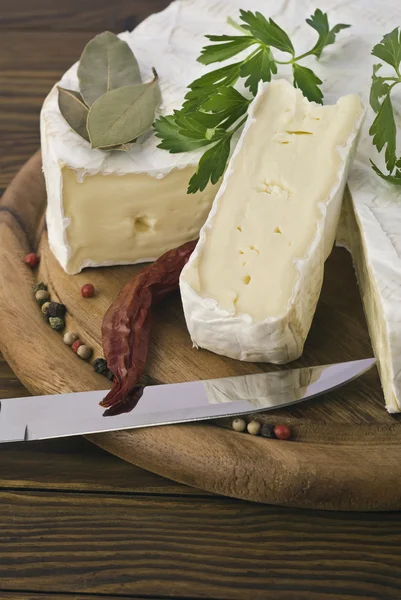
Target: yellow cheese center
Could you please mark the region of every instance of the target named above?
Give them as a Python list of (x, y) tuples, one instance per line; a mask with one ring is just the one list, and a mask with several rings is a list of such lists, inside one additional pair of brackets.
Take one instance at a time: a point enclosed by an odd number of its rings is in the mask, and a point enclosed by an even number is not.
[(145, 174), (107, 175), (99, 174), (85, 177), (80, 183), (74, 171), (64, 166), (62, 171), (63, 183), (63, 203), (64, 215), (70, 221), (66, 231), (67, 239), (71, 250), (68, 265), (68, 272), (77, 272), (84, 260), (96, 263), (133, 263), (157, 258), (168, 250), (196, 238), (207, 216), (218, 186), (209, 186), (201, 193), (189, 196), (186, 192), (188, 182), (194, 171), (193, 167), (172, 171), (163, 178), (158, 179)]
[(332, 106), (321, 106), (310, 103), (286, 83), (270, 84), (268, 92), (256, 108), (255, 119), (248, 130), (239, 152), (232, 160), (230, 173), (226, 180), (226, 186), (219, 199), (217, 210), (210, 224), (205, 229), (205, 241), (201, 248), (199, 257), (185, 273), (185, 278), (201, 296), (217, 300), (219, 306), (233, 314), (247, 313), (257, 320), (284, 315), (292, 297), (298, 275), (296, 260), (304, 257), (317, 232), (317, 224), (320, 217), (319, 203), (327, 200), (330, 192), (337, 182), (342, 161), (335, 147), (345, 145), (361, 112), (359, 96), (345, 96)]

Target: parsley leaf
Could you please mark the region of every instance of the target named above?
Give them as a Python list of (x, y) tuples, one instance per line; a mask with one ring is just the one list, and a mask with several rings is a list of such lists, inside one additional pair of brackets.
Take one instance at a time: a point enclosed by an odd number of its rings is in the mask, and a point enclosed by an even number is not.
[(380, 153), (386, 145), (385, 156), (386, 166), (390, 172), (394, 169), (396, 161), (396, 127), (390, 94), (387, 94), (369, 130), (369, 134), (373, 137), (373, 143), (377, 148)]
[(373, 65), (372, 82), (370, 93), (370, 104), (373, 110), (377, 113), (380, 109), (380, 98), (388, 94), (390, 85), (386, 82), (386, 78), (382, 77), (378, 77), (376, 74), (382, 65), (380, 64)]
[(313, 72), (312, 70), (308, 68), (294, 63), (293, 68), (294, 86), (300, 89), (305, 97), (310, 101), (314, 101), (321, 104), (322, 103), (323, 95), (319, 87), (318, 86), (323, 83)]
[(204, 47), (201, 51), (201, 54), (197, 61), (205, 65), (226, 60), (241, 52), (257, 42), (252, 36), (215, 36), (211, 35), (206, 37), (211, 41), (217, 41), (224, 40), (223, 43), (209, 45)]
[[(189, 84), (182, 108), (167, 116), (159, 118), (155, 123), (155, 134), (162, 140), (158, 147), (173, 153), (203, 148), (207, 148), (199, 163), (197, 171), (190, 181), (188, 193), (203, 190), (209, 181), (215, 184), (223, 173), (229, 156), (231, 140), (235, 131), (245, 123), (250, 100), (233, 88), (240, 78), (252, 96), (256, 95), (260, 81), (269, 82), (278, 70), (278, 65), (287, 64), (292, 66), (294, 83), (309, 100), (321, 103), (323, 95), (319, 86), (323, 83), (312, 70), (297, 63), (306, 56), (313, 55), (319, 58), (327, 45), (333, 44), (339, 31), (350, 26), (339, 24), (330, 29), (327, 14), (318, 9), (306, 22), (318, 32), (318, 40), (311, 50), (297, 57), (289, 35), (275, 21), (266, 18), (259, 12), (240, 10), (240, 25), (229, 18), (228, 23), (235, 28), (241, 35), (206, 35), (210, 43), (202, 49), (198, 61), (205, 65), (223, 62), (249, 50), (248, 54), (235, 62), (210, 71)], [(275, 60), (272, 49), (280, 50), (290, 56), (288, 61)], [(374, 97), (385, 94), (385, 85), (377, 82)]]
[(253, 95), (256, 95), (259, 81), (269, 82), (271, 79), (272, 74), (277, 74), (277, 66), (269, 47), (261, 48), (249, 59), (243, 63), (240, 69), (240, 77), (246, 77), (245, 86), (250, 89)]
[(250, 101), (234, 88), (232, 87), (220, 87), (214, 94), (210, 96), (206, 102), (202, 106), (202, 110), (218, 113), (227, 110), (233, 110), (243, 106), (246, 111)]
[(388, 173), (383, 173), (372, 160), (371, 164), (373, 169), (382, 179), (401, 186), (401, 157), (397, 158), (396, 140), (397, 136), (396, 124), (391, 95), (393, 88), (401, 82), (400, 64), (401, 60), (401, 29), (397, 28), (384, 36), (380, 43), (374, 46), (372, 54), (388, 64), (395, 70), (396, 76), (378, 76), (377, 73), (383, 65), (381, 63), (373, 65), (372, 81), (370, 93), (370, 103), (373, 109), (377, 114), (369, 130), (373, 143), (380, 153), (385, 147), (385, 162)]
[(290, 39), (286, 32), (282, 29), (271, 19), (267, 20), (260, 12), (253, 13), (249, 11), (240, 10), (241, 20), (247, 25), (243, 25), (243, 28), (249, 31), (254, 38), (267, 45), (278, 49), (284, 52), (290, 53), (294, 56), (295, 53), (294, 48)]
[(380, 176), (381, 178), (390, 183), (401, 186), (401, 168), (396, 170), (396, 171), (393, 175), (389, 174), (386, 174), (381, 171), (371, 159), (370, 161), (371, 165), (376, 174)]
[(336, 35), (343, 29), (350, 27), (350, 25), (344, 24), (336, 24), (330, 31), (328, 20), (328, 16), (319, 9), (316, 9), (315, 13), (308, 19), (306, 19), (306, 23), (316, 30), (318, 32), (319, 36), (318, 40), (315, 45), (309, 53), (315, 55), (320, 58), (322, 52), (325, 47), (334, 43), (336, 38)]
[(233, 85), (236, 83), (240, 75), (241, 62), (237, 62), (232, 64), (207, 73), (194, 81), (188, 86), (190, 90), (185, 97), (183, 108), (188, 111), (192, 111), (196, 110), (220, 87), (225, 87)]
[(375, 45), (372, 51), (372, 54), (392, 66), (396, 71), (399, 77), (400, 76), (399, 69), (401, 61), (401, 30), (397, 27), (391, 32), (385, 35), (379, 44)]
[(195, 150), (211, 143), (204, 135), (203, 139), (200, 137), (189, 137), (183, 133), (182, 126), (178, 124), (176, 116), (172, 115), (163, 116), (156, 120), (154, 124), (155, 135), (163, 140), (158, 146), (159, 148), (167, 150), (171, 153), (180, 153)]
[(187, 192), (189, 193), (193, 193), (204, 190), (210, 180), (212, 184), (216, 184), (224, 172), (225, 168), (230, 152), (230, 145), (232, 134), (229, 134), (218, 142), (211, 148), (205, 152), (201, 158), (196, 172), (190, 180)]

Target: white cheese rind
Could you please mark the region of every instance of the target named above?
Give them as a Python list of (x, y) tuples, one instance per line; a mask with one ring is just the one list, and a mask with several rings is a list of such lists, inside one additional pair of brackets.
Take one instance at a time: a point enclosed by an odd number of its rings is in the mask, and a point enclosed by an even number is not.
[[(297, 275), (290, 298), (279, 314), (268, 315), (262, 321), (246, 313), (238, 313), (236, 309), (228, 310), (220, 305), (217, 299), (205, 296), (195, 284), (200, 262), (205, 251), (209, 236), (213, 236), (213, 224), (222, 202), (232, 205), (242, 201), (242, 197), (234, 198), (238, 185), (231, 185), (231, 195), (225, 199), (225, 193), (231, 179), (235, 177), (235, 164), (248, 135), (257, 124), (255, 117), (261, 103), (268, 103), (268, 94), (276, 99), (284, 116), (285, 95), (301, 100), (302, 94), (285, 81), (276, 81), (269, 84), (261, 84), (257, 95), (250, 108), (248, 120), (230, 162), (208, 218), (201, 231), (199, 241), (181, 276), (180, 285), (185, 318), (194, 345), (234, 358), (247, 361), (285, 363), (295, 359), (300, 356), (314, 314), (322, 283), (324, 263), (334, 243), (343, 193), (349, 166), (355, 150), (357, 137), (364, 115), (359, 102), (350, 112), (350, 129), (346, 131), (346, 143), (336, 148), (339, 159), (334, 175), (334, 180), (327, 197), (320, 198), (316, 223), (311, 223), (314, 233), (306, 254), (295, 259)], [(260, 294), (267, 305), (269, 290), (269, 288), (254, 290), (253, 294)], [(265, 142), (263, 136), (259, 140), (258, 150), (262, 158)], [(266, 238), (274, 226), (274, 222), (266, 222)], [(249, 193), (258, 183), (252, 180), (246, 183)], [(266, 266), (265, 282), (269, 282), (269, 270)], [(277, 275), (279, 283), (284, 274), (280, 271)], [(287, 153), (287, 155), (293, 162), (297, 157)], [(293, 110), (298, 110), (300, 104), (296, 103)], [(242, 187), (240, 192), (244, 197), (246, 193)], [(233, 256), (228, 261), (235, 261), (237, 257)], [(313, 178), (313, 172), (305, 175)], [(318, 149), (319, 141), (313, 142)], [(277, 157), (279, 174), (280, 164)]]
[(360, 290), (374, 353), (378, 360), (378, 366), (388, 412), (396, 413), (401, 411), (401, 263), (401, 193), (383, 184), (370, 173), (368, 169), (359, 164), (354, 169), (349, 188), (355, 192), (351, 195), (346, 194), (338, 235), (338, 244), (344, 246), (351, 252)]

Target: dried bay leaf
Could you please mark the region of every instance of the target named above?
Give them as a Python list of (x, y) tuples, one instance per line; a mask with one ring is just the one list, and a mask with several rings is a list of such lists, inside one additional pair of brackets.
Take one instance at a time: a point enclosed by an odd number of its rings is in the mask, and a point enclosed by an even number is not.
[(125, 152), (129, 151), (136, 141), (137, 140), (135, 140), (131, 142), (105, 148), (105, 150), (112, 151), (120, 151)]
[(84, 100), (89, 107), (100, 97), (110, 91), (127, 85), (140, 84), (141, 80), (139, 67), (135, 57), (128, 44), (113, 33), (107, 31), (98, 35), (88, 42), (81, 56), (78, 69), (80, 91)]
[(58, 103), (60, 111), (63, 116), (72, 129), (88, 142), (90, 141), (87, 126), (87, 119), (89, 110), (84, 102), (80, 93), (76, 91), (63, 88), (58, 86)]
[(151, 82), (143, 84), (124, 86), (106, 93), (93, 104), (89, 111), (87, 125), (92, 148), (108, 149), (112, 146), (126, 144), (131, 142), (150, 128), (154, 120), (156, 110), (161, 101), (161, 95), (156, 72), (154, 70), (155, 76)]

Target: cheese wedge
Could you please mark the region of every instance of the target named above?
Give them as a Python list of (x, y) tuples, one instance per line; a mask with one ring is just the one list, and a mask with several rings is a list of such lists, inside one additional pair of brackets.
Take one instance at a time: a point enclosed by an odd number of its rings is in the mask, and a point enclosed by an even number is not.
[(358, 280), (371, 339), (375, 355), (378, 359), (378, 366), (387, 408), (390, 413), (401, 412), (401, 223), (401, 192), (390, 185), (381, 182), (369, 167), (358, 163), (354, 169), (349, 183), (352, 194), (346, 194), (338, 236), (338, 244), (344, 246), (351, 252)]
[(245, 127), (192, 257), (182, 273), (180, 286), (187, 325), (194, 345), (241, 360), (286, 363), (300, 356), (313, 318), (323, 279), (323, 265), (334, 243), (345, 182), (364, 114), (358, 95), (342, 97), (334, 106), (321, 106), (307, 101), (300, 91), (283, 79), (260, 86)]

